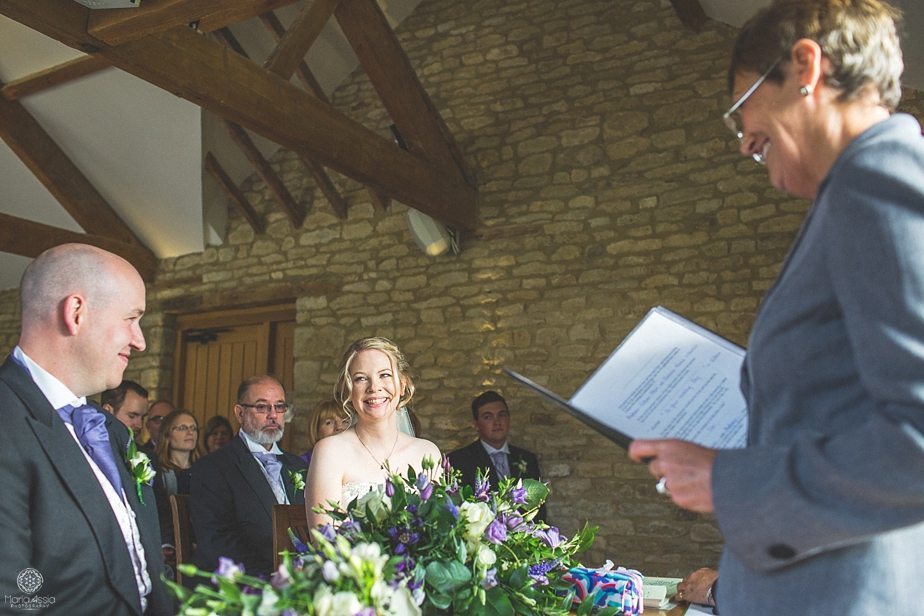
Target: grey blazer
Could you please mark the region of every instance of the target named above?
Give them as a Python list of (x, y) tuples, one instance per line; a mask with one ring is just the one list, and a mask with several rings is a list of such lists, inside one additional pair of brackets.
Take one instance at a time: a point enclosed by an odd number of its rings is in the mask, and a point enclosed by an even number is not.
[[(0, 368), (0, 482), (0, 594), (0, 613), (9, 613), (5, 595), (24, 595), (17, 584), (17, 575), (26, 568), (36, 569), (45, 580), (34, 596), (55, 598), (49, 613), (141, 615), (141, 604), (129, 555), (121, 531), (97, 479), (69, 431), (26, 371), (9, 357)], [(173, 614), (173, 606), (160, 579), (163, 568), (158, 521), (153, 491), (148, 485), (143, 487), (144, 504), (137, 502), (135, 486), (126, 464), (118, 464), (127, 499), (134, 510), (153, 586), (145, 614)], [(117, 461), (122, 460), (129, 430), (108, 414), (107, 424)]]
[(720, 563), (719, 609), (723, 616), (758, 616), (762, 614), (825, 614), (852, 615), (921, 613), (920, 583), (924, 576), (924, 143), (917, 121), (901, 113), (867, 130), (844, 151), (827, 176), (773, 287), (766, 294), (754, 324), (742, 373), (742, 387), (749, 409), (749, 443), (747, 449), (718, 452), (713, 472), (714, 509), (727, 546)]

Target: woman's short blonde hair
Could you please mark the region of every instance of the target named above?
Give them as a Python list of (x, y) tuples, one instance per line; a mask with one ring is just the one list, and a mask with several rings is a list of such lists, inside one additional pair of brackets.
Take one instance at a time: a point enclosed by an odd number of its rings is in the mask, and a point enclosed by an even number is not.
[(317, 404), (312, 410), (309, 419), (308, 435), (309, 447), (311, 450), (320, 439), (320, 428), (324, 421), (331, 419), (338, 421), (350, 418), (338, 401), (334, 399), (326, 399)]
[(408, 404), (414, 395), (415, 389), (409, 363), (396, 344), (387, 338), (381, 337), (366, 337), (353, 342), (344, 353), (337, 381), (334, 387), (334, 397), (351, 418), (355, 418), (355, 410), (351, 403), (352, 380), (349, 370), (352, 362), (359, 352), (367, 350), (378, 350), (384, 352), (389, 358), (394, 372), (398, 380), (403, 386), (399, 401), (399, 408)]
[[(823, 77), (825, 84), (840, 91), (839, 100), (846, 101), (858, 99), (872, 92), (878, 93), (880, 103), (893, 112), (901, 98), (900, 79), (904, 68), (898, 33), (901, 12), (883, 0), (774, 0), (770, 5), (760, 10), (744, 24), (735, 43), (728, 72), (729, 91), (733, 90), (735, 74), (746, 69), (761, 75), (776, 61), (783, 57), (783, 65), (789, 61), (791, 48), (800, 39), (809, 39), (818, 43), (832, 67)], [(767, 80), (779, 83), (784, 76), (780, 65), (768, 75)]]

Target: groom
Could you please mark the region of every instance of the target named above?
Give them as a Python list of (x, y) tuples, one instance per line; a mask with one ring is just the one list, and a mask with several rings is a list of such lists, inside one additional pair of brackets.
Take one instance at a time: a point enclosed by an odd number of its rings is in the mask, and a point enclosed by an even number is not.
[(162, 569), (159, 526), (153, 492), (149, 484), (136, 485), (125, 457), (130, 431), (114, 417), (87, 406), (85, 397), (119, 385), (131, 354), (145, 350), (145, 341), (138, 323), (145, 309), (145, 287), (136, 270), (124, 258), (84, 244), (66, 244), (45, 251), (28, 266), (20, 284), (21, 326), (19, 343), (0, 368), (0, 524), (0, 614), (52, 607), (52, 613), (146, 615), (173, 614), (172, 606), (160, 578)]

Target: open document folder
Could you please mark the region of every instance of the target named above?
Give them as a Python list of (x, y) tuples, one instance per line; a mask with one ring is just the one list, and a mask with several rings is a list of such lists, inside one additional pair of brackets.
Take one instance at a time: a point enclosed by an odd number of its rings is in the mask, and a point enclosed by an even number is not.
[(635, 438), (677, 438), (690, 441), (712, 448), (740, 448), (746, 445), (747, 425), (746, 403), (739, 389), (740, 371), (745, 352), (737, 345), (663, 307), (653, 308), (568, 401), (517, 372), (504, 368), (508, 375), (562, 407), (624, 448)]

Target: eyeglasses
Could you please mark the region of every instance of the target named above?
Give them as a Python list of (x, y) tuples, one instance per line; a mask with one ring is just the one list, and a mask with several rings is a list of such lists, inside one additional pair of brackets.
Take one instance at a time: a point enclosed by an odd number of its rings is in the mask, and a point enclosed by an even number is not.
[[(772, 63), (768, 69), (739, 97), (723, 116), (723, 121), (727, 127), (731, 130), (739, 142), (743, 142), (744, 134), (738, 127), (737, 121), (733, 115), (754, 93), (762, 84), (781, 61), (782, 56)], [(758, 164), (765, 165), (764, 151), (752, 153), (752, 157)]]
[(175, 431), (183, 433), (190, 433), (188, 432), (197, 433), (198, 431), (198, 427), (194, 425), (178, 425), (171, 428)]
[(146, 421), (152, 423), (160, 423), (164, 420), (164, 416), (151, 416), (153, 417), (148, 417)]
[(240, 403), (240, 406), (252, 409), (258, 414), (263, 415), (267, 414), (273, 409), (278, 414), (283, 414), (287, 412), (289, 408), (288, 403), (280, 403), (272, 404), (262, 402), (254, 404)]

